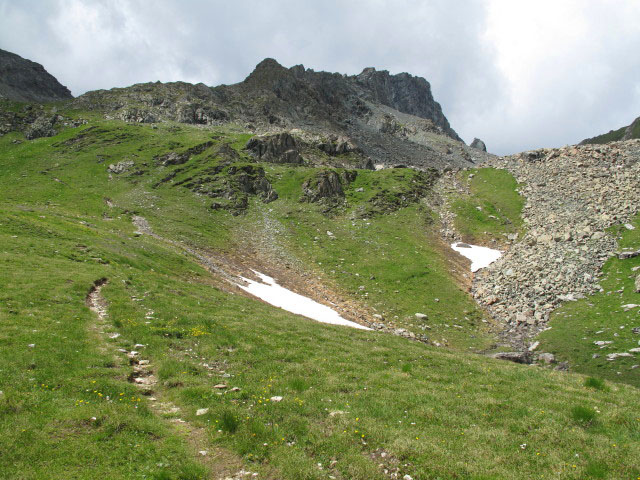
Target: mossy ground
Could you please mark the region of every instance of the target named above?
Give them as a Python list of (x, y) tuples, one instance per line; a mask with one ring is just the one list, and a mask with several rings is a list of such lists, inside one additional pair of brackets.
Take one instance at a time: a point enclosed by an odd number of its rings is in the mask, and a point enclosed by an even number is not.
[[(65, 130), (57, 136), (14, 145), (15, 133), (0, 138), (0, 371), (0, 477), (25, 479), (48, 478), (209, 478), (182, 435), (149, 408), (149, 400), (126, 380), (131, 367), (115, 362), (110, 349), (144, 344), (144, 355), (157, 365), (158, 391), (182, 408), (186, 420), (205, 429), (209, 445), (228, 448), (241, 456), (249, 469), (267, 477), (297, 479), (335, 478), (364, 479), (386, 478), (371, 454), (385, 450), (389, 464), (397, 462), (402, 473), (419, 479), (638, 478), (640, 403), (635, 387), (607, 383), (608, 391), (586, 386), (582, 376), (511, 364), (462, 352), (470, 347), (482, 349), (491, 338), (479, 312), (448, 271), (444, 255), (434, 242), (428, 208), (412, 202), (384, 215), (373, 212), (361, 215), (371, 194), (410, 187), (412, 172), (361, 172), (347, 192), (347, 206), (328, 216), (317, 206), (298, 202), (300, 184), (312, 170), (264, 165), (281, 199), (268, 205), (255, 201), (241, 217), (209, 209), (211, 199), (168, 184), (152, 188), (167, 171), (152, 164), (154, 155), (217, 137), (243, 145), (243, 133), (174, 125), (142, 126), (94, 120), (88, 127)], [(386, 334), (320, 324), (215, 287), (211, 276), (189, 254), (158, 238), (133, 235), (132, 214), (144, 215), (160, 236), (214, 252), (241, 254), (237, 249), (252, 239), (271, 238), (264, 232), (273, 221), (283, 233), (278, 243), (307, 270), (357, 301), (409, 327), (416, 310), (428, 315), (430, 338), (446, 336), (452, 349), (438, 348)], [(110, 280), (102, 291), (109, 307), (108, 330), (121, 336), (101, 343), (90, 331), (95, 318), (83, 302), (91, 284), (103, 276)], [(106, 166), (126, 158), (134, 161), (134, 172), (109, 179)], [(586, 423), (580, 409), (594, 409), (595, 416)], [(83, 131), (95, 136), (89, 141), (74, 142)], [(222, 381), (230, 387), (223, 392), (212, 387)], [(198, 408), (209, 408), (207, 415), (195, 416)]]
[(452, 210), (456, 214), (455, 227), (465, 241), (485, 245), (493, 241), (504, 244), (506, 234), (523, 234), (523, 225), (521, 214), (525, 199), (517, 192), (518, 184), (510, 173), (505, 170), (490, 168), (463, 170), (459, 175), (459, 181), (467, 186), (469, 194), (452, 199)]

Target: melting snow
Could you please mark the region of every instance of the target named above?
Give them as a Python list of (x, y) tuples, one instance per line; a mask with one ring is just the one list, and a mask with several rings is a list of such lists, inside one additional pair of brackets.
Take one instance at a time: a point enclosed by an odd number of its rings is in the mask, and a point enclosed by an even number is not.
[(501, 251), (485, 247), (458, 242), (459, 243), (452, 243), (450, 247), (465, 257), (471, 260), (471, 271), (475, 272), (480, 269), (486, 267), (498, 259), (502, 255)]
[(308, 298), (293, 292), (281, 286), (272, 278), (254, 270), (254, 272), (261, 280), (261, 282), (254, 281), (243, 277), (239, 277), (248, 285), (237, 285), (247, 292), (275, 306), (296, 314), (302, 315), (320, 322), (330, 324), (347, 326), (359, 329), (370, 330), (369, 328), (343, 318), (337, 312), (326, 306), (318, 303)]

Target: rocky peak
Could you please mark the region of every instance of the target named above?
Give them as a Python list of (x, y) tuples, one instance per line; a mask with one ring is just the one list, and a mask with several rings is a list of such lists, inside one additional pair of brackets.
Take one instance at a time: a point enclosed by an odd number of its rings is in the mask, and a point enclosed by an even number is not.
[(486, 145), (481, 139), (475, 138), (474, 138), (470, 145), (471, 148), (473, 148), (486, 152), (487, 150)]
[(266, 58), (259, 63), (252, 72), (242, 83), (248, 86), (269, 88), (275, 83), (287, 78), (287, 77), (292, 78), (293, 76), (292, 72), (278, 63), (275, 59), (270, 58)]
[(393, 108), (404, 113), (431, 120), (442, 129), (445, 134), (461, 142), (461, 138), (457, 134), (450, 126), (442, 111), (440, 104), (434, 100), (429, 82), (423, 78), (414, 76), (404, 72), (393, 76), (386, 70), (379, 71), (372, 67), (367, 67), (361, 73), (353, 78), (366, 92), (370, 100)]
[(31, 102), (46, 102), (64, 100), (73, 98), (69, 90), (58, 82), (56, 78), (47, 72), (42, 65), (23, 58), (15, 54), (0, 49), (0, 96), (14, 101)]

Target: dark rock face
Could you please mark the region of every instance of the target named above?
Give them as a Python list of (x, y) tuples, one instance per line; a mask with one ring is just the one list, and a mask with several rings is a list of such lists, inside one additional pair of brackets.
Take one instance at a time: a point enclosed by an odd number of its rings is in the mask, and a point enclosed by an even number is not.
[(365, 91), (367, 96), (373, 101), (393, 108), (401, 112), (413, 115), (422, 118), (431, 120), (443, 130), (445, 134), (457, 140), (462, 141), (455, 131), (451, 128), (449, 123), (442, 111), (440, 104), (434, 100), (429, 83), (423, 77), (415, 77), (407, 73), (391, 75), (386, 70), (378, 71), (373, 68), (365, 68), (362, 73), (356, 76), (355, 80)]
[(485, 143), (481, 140), (477, 138), (473, 138), (475, 139), (471, 142), (470, 147), (473, 148), (486, 152), (487, 150)]
[(275, 163), (283, 163), (302, 164), (303, 160), (300, 154), (296, 140), (292, 135), (286, 132), (273, 135), (261, 136), (252, 137), (247, 143), (246, 148), (260, 160)]
[(49, 102), (73, 98), (70, 91), (62, 85), (39, 64), (23, 58), (15, 54), (0, 49), (0, 97), (4, 97), (10, 100), (25, 102)]

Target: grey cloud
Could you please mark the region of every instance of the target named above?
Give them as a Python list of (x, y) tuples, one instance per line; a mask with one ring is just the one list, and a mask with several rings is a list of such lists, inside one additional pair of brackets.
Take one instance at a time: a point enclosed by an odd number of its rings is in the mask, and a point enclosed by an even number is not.
[[(41, 63), (76, 95), (90, 90), (158, 80), (200, 82), (210, 85), (240, 82), (264, 57), (273, 57), (286, 66), (302, 63), (309, 68), (353, 74), (370, 65), (396, 73), (404, 71), (427, 78), (453, 127), (469, 142), (475, 135), (484, 139), (492, 152), (505, 153), (536, 147), (571, 143), (629, 122), (640, 113), (639, 73), (637, 54), (640, 35), (626, 32), (618, 39), (609, 37), (611, 26), (596, 21), (611, 14), (594, 10), (591, 52), (576, 52), (576, 60), (551, 57), (544, 70), (530, 72), (540, 80), (523, 109), (515, 108), (508, 80), (497, 66), (496, 50), (484, 39), (487, 26), (487, 1), (473, 0), (464, 2), (407, 0), (403, 1), (369, 0), (306, 2), (290, 0), (259, 1), (87, 0), (0, 0), (0, 47)], [(588, 79), (590, 65), (605, 69), (599, 79)]]

